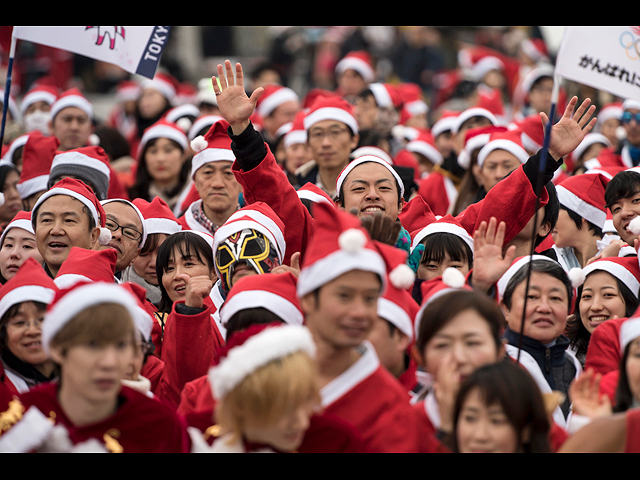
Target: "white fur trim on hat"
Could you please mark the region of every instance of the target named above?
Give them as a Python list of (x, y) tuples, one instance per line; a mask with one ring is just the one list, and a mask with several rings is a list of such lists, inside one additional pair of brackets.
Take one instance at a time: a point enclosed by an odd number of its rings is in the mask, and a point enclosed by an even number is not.
[(299, 101), (298, 95), (291, 89), (287, 87), (282, 87), (267, 97), (262, 101), (257, 109), (257, 113), (264, 118), (274, 111), (276, 108), (284, 103), (292, 101)]
[(347, 111), (343, 109), (335, 107), (324, 107), (309, 113), (304, 119), (304, 126), (307, 131), (315, 124), (321, 121), (328, 120), (335, 120), (343, 123), (350, 127), (354, 134), (358, 134), (358, 123), (354, 116)]
[(400, 190), (400, 197), (404, 197), (405, 190), (403, 181), (393, 167), (387, 162), (381, 158), (373, 155), (364, 155), (357, 158), (352, 161), (345, 167), (337, 178), (336, 187), (336, 191), (339, 192), (346, 178), (354, 168), (365, 163), (376, 163), (385, 167), (392, 174), (399, 186)]
[(620, 330), (620, 350), (621, 354), (623, 354), (628, 344), (632, 342), (636, 338), (640, 337), (640, 318), (636, 317), (633, 317), (622, 323)]
[(465, 277), (460, 270), (455, 268), (450, 267), (445, 269), (442, 275), (442, 280), (444, 284), (450, 287), (455, 288), (461, 288), (465, 285), (466, 281)]
[(576, 289), (583, 285), (586, 277), (585, 273), (582, 268), (575, 267), (570, 269), (568, 276), (571, 282), (572, 286)]
[(365, 234), (359, 229), (351, 228), (341, 233), (338, 240), (340, 248), (345, 251), (351, 253), (356, 253), (363, 248), (364, 248), (367, 242), (367, 238)]
[(559, 263), (551, 258), (547, 256), (534, 254), (533, 256), (526, 256), (519, 259), (511, 265), (499, 280), (498, 279), (497, 285), (500, 298), (502, 298), (507, 287), (509, 282), (516, 273), (524, 266), (530, 263), (530, 261), (534, 261), (539, 260), (548, 261), (559, 265)]
[(11, 229), (15, 228), (19, 228), (24, 230), (34, 235), (35, 234), (32, 223), (28, 220), (23, 218), (23, 219), (11, 221), (7, 226), (0, 237), (0, 245), (2, 245), (7, 234)]
[(191, 178), (194, 179), (196, 171), (205, 165), (204, 164), (221, 161), (235, 162), (235, 155), (231, 149), (217, 148), (205, 148), (205, 149), (196, 154), (192, 159)]
[[(39, 206), (45, 201), (50, 198), (57, 195), (64, 195), (69, 196), (79, 201), (88, 208), (92, 215), (97, 226), (101, 226), (101, 220), (95, 205), (85, 196), (70, 189), (59, 187), (55, 187), (45, 192), (39, 199), (34, 206), (33, 211), (36, 211)], [(109, 235), (109, 240), (112, 238)]]
[(139, 155), (144, 147), (150, 140), (158, 138), (167, 138), (176, 141), (185, 151), (188, 147), (188, 139), (185, 133), (184, 133), (177, 128), (174, 128), (168, 125), (155, 125), (146, 130), (142, 137), (138, 151)]
[(26, 285), (14, 289), (7, 293), (0, 301), (0, 318), (14, 305), (28, 301), (38, 301), (49, 305), (55, 297), (55, 291), (49, 288), (37, 285)]
[(473, 253), (474, 246), (474, 240), (465, 229), (453, 223), (439, 222), (433, 222), (422, 229), (414, 238), (411, 247), (411, 252), (428, 236), (437, 233), (447, 233), (455, 235), (462, 239), (470, 248)]
[(95, 158), (77, 151), (68, 151), (56, 155), (53, 160), (50, 169), (52, 172), (58, 165), (72, 165), (90, 168), (98, 171), (104, 175), (109, 179), (110, 177), (110, 170), (107, 164)]
[(274, 313), (288, 324), (301, 325), (305, 322), (301, 311), (292, 303), (282, 296), (274, 293), (263, 290), (245, 290), (234, 295), (224, 303), (220, 313), (221, 324), (225, 327), (230, 318), (237, 312), (245, 309), (262, 307)]
[(74, 107), (78, 108), (84, 112), (91, 120), (93, 117), (93, 107), (90, 101), (83, 97), (75, 95), (70, 95), (59, 98), (52, 106), (50, 113), (52, 119), (62, 110), (69, 107)]
[(395, 303), (385, 298), (382, 297), (378, 299), (377, 312), (378, 316), (386, 320), (392, 324), (412, 340), (414, 335), (413, 326), (411, 319), (405, 310)]
[(336, 73), (341, 74), (348, 69), (353, 70), (357, 72), (362, 76), (366, 83), (369, 83), (374, 80), (375, 74), (373, 68), (365, 61), (359, 58), (351, 56), (347, 56), (342, 59), (336, 64)]
[(454, 134), (458, 133), (461, 127), (466, 121), (470, 119), (478, 116), (483, 117), (487, 119), (494, 125), (498, 125), (498, 121), (496, 117), (489, 111), (483, 108), (475, 107), (464, 110), (461, 114), (456, 117), (451, 129)]
[(512, 141), (505, 139), (499, 139), (488, 142), (478, 153), (477, 162), (478, 166), (482, 167), (487, 156), (492, 152), (496, 150), (504, 150), (512, 154), (522, 163), (524, 163), (528, 160), (529, 156), (524, 148)]
[[(117, 202), (123, 203), (133, 208), (141, 222), (142, 226), (142, 232), (141, 238), (139, 244), (139, 248), (143, 248), (146, 242), (148, 234), (146, 226), (147, 224), (144, 217), (139, 209), (133, 203), (129, 201), (124, 199), (117, 199), (110, 199), (102, 201), (101, 204), (104, 209), (104, 206), (110, 203)], [(111, 238), (111, 232), (110, 231), (110, 236), (109, 241)]]
[(627, 228), (632, 233), (636, 234), (640, 234), (640, 217), (636, 216), (630, 222)]
[(315, 344), (310, 333), (306, 327), (294, 325), (286, 325), (268, 328), (248, 339), (244, 343), (229, 350), (228, 356), (221, 361), (217, 366), (211, 368), (208, 373), (208, 377), (214, 397), (219, 400), (223, 398), (248, 376), (261, 367), (273, 361), (300, 351), (305, 352), (314, 359), (316, 350)]
[(49, 174), (38, 176), (17, 184), (16, 188), (21, 197), (21, 199), (25, 199), (37, 192), (46, 191), (48, 187)]
[(640, 291), (640, 283), (636, 277), (628, 270), (623, 266), (617, 263), (604, 259), (592, 263), (588, 265), (582, 270), (585, 278), (591, 273), (595, 271), (606, 271), (626, 285), (637, 299)]
[(557, 185), (556, 190), (559, 203), (588, 221), (601, 228), (603, 228), (607, 216), (606, 212), (586, 202), (569, 190), (561, 185)]

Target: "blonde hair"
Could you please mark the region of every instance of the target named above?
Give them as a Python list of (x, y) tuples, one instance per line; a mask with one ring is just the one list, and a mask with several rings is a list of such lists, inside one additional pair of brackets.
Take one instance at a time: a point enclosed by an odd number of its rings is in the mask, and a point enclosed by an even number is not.
[(307, 353), (299, 351), (273, 361), (259, 368), (246, 377), (232, 390), (216, 403), (215, 419), (224, 434), (230, 434), (232, 443), (242, 437), (246, 422), (262, 426), (272, 425), (289, 412), (309, 403), (320, 404), (320, 397), (316, 364)]
[(130, 339), (135, 348), (137, 348), (136, 331), (132, 317), (126, 307), (119, 304), (105, 303), (83, 310), (61, 328), (52, 339), (50, 343), (51, 348), (58, 348), (64, 355), (71, 347), (93, 343), (102, 346)]

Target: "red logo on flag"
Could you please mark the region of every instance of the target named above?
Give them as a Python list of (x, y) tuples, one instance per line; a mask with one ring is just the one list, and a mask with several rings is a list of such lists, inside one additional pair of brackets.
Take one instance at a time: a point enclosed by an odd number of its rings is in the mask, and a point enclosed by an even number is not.
[(119, 36), (125, 39), (125, 30), (123, 26), (86, 26), (85, 30), (97, 29), (97, 37), (95, 45), (101, 46), (107, 36), (109, 39), (109, 47), (112, 51), (115, 47), (116, 43), (116, 37)]

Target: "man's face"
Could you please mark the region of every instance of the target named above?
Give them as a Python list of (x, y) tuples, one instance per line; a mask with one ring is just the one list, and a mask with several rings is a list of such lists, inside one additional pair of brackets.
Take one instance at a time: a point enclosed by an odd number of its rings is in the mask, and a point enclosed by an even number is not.
[(358, 123), (359, 128), (362, 130), (374, 128), (376, 126), (378, 117), (378, 106), (372, 94), (364, 98), (359, 97), (356, 99), (354, 115)]
[(292, 101), (285, 102), (277, 107), (271, 114), (263, 119), (263, 126), (271, 135), (275, 135), (278, 129), (282, 126), (293, 121), (296, 115), (300, 110), (300, 103), (297, 101), (292, 100)]
[(631, 232), (628, 229), (630, 223), (636, 216), (640, 215), (640, 191), (628, 198), (622, 198), (610, 205), (614, 227), (622, 240), (631, 246), (634, 246), (634, 240), (638, 238), (638, 235)]
[(100, 234), (99, 228), (90, 229), (89, 217), (83, 209), (84, 205), (79, 201), (67, 195), (56, 195), (47, 199), (37, 208), (35, 225), (36, 241), (37, 247), (48, 267), (54, 275), (67, 257), (72, 247), (91, 249)]
[(132, 264), (140, 252), (140, 248), (139, 244), (143, 230), (142, 222), (133, 208), (125, 203), (116, 201), (105, 204), (104, 208), (106, 215), (106, 225), (111, 231), (111, 239), (107, 245), (100, 245), (97, 250), (102, 250), (111, 248), (117, 251), (116, 273), (122, 271)]
[(375, 273), (358, 270), (352, 270), (331, 281), (319, 289), (318, 294), (312, 293), (306, 295), (300, 299), (306, 322), (316, 341), (330, 346), (335, 349), (358, 347), (369, 335), (377, 318), (377, 304), (381, 289), (380, 279)]
[(378, 212), (382, 212), (395, 220), (401, 211), (404, 204), (404, 199), (399, 199), (399, 192), (395, 178), (387, 168), (377, 163), (369, 162), (355, 167), (347, 176), (342, 186), (345, 211), (356, 209), (358, 216), (372, 215)]
[(628, 109), (624, 112), (632, 115), (623, 116), (623, 120), (622, 124), (626, 132), (627, 139), (631, 145), (636, 146), (636, 147), (640, 146), (640, 123), (638, 120), (638, 114), (640, 114), (640, 110), (636, 109)]
[(312, 152), (312, 157), (318, 164), (319, 169), (342, 169), (349, 163), (351, 151), (356, 148), (359, 137), (356, 135), (352, 136), (348, 127), (342, 122), (331, 120), (323, 120), (313, 125), (308, 131), (308, 142)]
[(233, 173), (232, 168), (233, 163), (229, 161), (208, 162), (196, 171), (194, 178), (195, 187), (203, 201), (205, 212), (209, 211), (218, 214), (228, 212), (230, 216), (235, 210), (238, 204), (238, 198), (242, 190), (241, 186), (236, 179)]
[(353, 96), (358, 95), (361, 91), (365, 89), (367, 84), (361, 75), (356, 71), (351, 69), (347, 69), (341, 74), (337, 80), (338, 82), (338, 86), (342, 93), (346, 96)]
[(66, 151), (86, 146), (89, 138), (93, 130), (93, 125), (88, 115), (83, 111), (76, 107), (68, 107), (61, 110), (52, 121), (51, 128), (52, 135), (58, 138), (60, 142), (59, 151)]
[(521, 165), (521, 164), (516, 156), (504, 150), (497, 149), (488, 154), (482, 166), (481, 171), (483, 186), (487, 192), (510, 173)]

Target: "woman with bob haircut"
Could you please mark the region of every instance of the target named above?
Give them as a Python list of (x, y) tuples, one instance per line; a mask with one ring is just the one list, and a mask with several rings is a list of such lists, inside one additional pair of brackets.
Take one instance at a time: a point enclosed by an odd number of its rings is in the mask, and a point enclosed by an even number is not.
[[(58, 291), (43, 323), (42, 341), (44, 350), (57, 365), (60, 373), (58, 382), (48, 384), (21, 395), (20, 400), (25, 410), (25, 425), (18, 421), (4, 435), (14, 434), (25, 442), (21, 444), (25, 451), (39, 450), (38, 443), (47, 438), (51, 421), (66, 428), (70, 443), (76, 445), (91, 441), (101, 448), (97, 451), (128, 453), (182, 453), (188, 450), (188, 436), (181, 420), (169, 406), (125, 386), (121, 383), (139, 346), (136, 323), (144, 312), (138, 299), (121, 285), (101, 282), (86, 283), (81, 282), (68, 289)], [(33, 415), (26, 416), (33, 409), (38, 409), (43, 419), (46, 415), (50, 421), (45, 423), (33, 422)]]
[(476, 370), (461, 386), (456, 399), (454, 414), (454, 453), (551, 453), (549, 437), (551, 425), (545, 407), (544, 399), (535, 382), (525, 370), (508, 358), (499, 362), (487, 365)]

